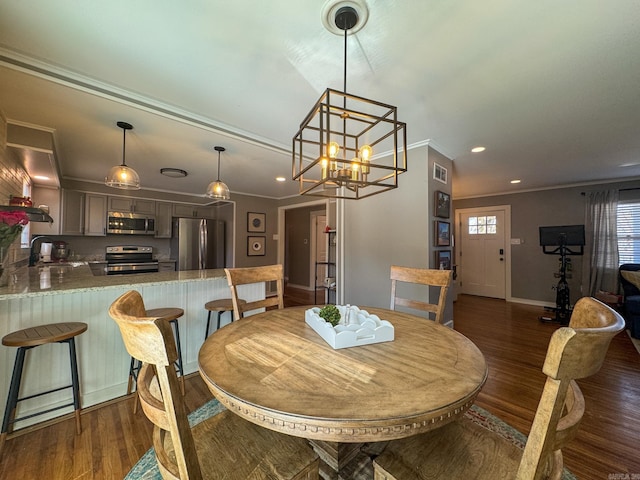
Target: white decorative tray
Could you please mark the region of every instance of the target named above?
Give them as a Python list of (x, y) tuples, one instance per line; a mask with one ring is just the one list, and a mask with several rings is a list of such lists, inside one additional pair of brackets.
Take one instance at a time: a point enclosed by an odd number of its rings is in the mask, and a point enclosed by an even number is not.
[[(320, 308), (314, 307), (305, 311), (305, 322), (329, 344), (332, 348), (337, 349), (383, 342), (394, 340), (394, 326), (386, 320), (382, 320), (377, 316), (355, 306), (337, 306), (341, 316), (340, 324), (333, 326), (319, 316)], [(348, 311), (348, 324), (344, 324), (346, 311)]]

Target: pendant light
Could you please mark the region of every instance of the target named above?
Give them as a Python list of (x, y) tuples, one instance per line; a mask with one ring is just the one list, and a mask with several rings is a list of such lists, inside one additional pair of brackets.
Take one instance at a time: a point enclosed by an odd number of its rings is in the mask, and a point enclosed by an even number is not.
[(122, 164), (111, 168), (105, 180), (105, 184), (110, 187), (121, 189), (136, 190), (141, 189), (139, 176), (136, 171), (126, 165), (125, 161), (126, 131), (133, 129), (133, 125), (120, 121), (116, 123), (118, 127), (123, 129), (123, 145)]
[(342, 34), (344, 39), (343, 91), (328, 88), (305, 117), (293, 139), (293, 180), (299, 181), (299, 194), (333, 198), (360, 199), (398, 187), (398, 175), (407, 171), (407, 156), (406, 125), (397, 119), (397, 107), (347, 93), (347, 37), (362, 28), (368, 18), (368, 9), (364, 0), (329, 0), (323, 12), (325, 26), (331, 33)]
[(230, 194), (229, 189), (226, 184), (220, 181), (220, 154), (225, 151), (225, 148), (220, 146), (215, 146), (214, 150), (218, 152), (218, 161), (217, 180), (209, 184), (206, 192), (205, 196), (209, 198), (221, 200), (226, 200), (230, 199)]

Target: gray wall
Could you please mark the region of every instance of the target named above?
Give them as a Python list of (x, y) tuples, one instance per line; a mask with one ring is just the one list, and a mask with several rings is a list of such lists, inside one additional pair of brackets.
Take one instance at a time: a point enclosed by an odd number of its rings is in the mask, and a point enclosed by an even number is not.
[[(356, 305), (388, 308), (390, 301), (390, 285), (389, 274), (391, 265), (411, 266), (425, 268), (434, 267), (433, 226), (433, 187), (431, 183), (433, 158), (448, 168), (450, 177), (452, 173), (450, 161), (429, 147), (421, 147), (409, 151), (408, 171), (399, 176), (399, 188), (362, 200), (345, 202), (345, 249), (344, 256), (345, 296), (344, 303)], [(449, 186), (436, 182), (440, 190)]]
[[(278, 200), (238, 194), (232, 194), (231, 198), (236, 204), (236, 245), (235, 267), (250, 267), (275, 264), (277, 260), (277, 241), (273, 239), (277, 232)], [(266, 213), (266, 233), (252, 233), (247, 231), (247, 212)], [(247, 238), (250, 236), (266, 236), (265, 249), (265, 256), (247, 256)]]
[[(454, 226), (454, 212), (452, 204), (450, 204), (449, 218), (439, 218), (435, 216), (436, 191), (447, 193), (451, 196), (452, 190), (453, 162), (433, 148), (429, 147), (428, 154), (428, 171), (427, 173), (429, 181), (429, 206), (428, 210), (429, 214), (431, 234), (429, 243), (431, 250), (429, 262), (430, 268), (440, 268), (436, 260), (436, 251), (441, 250), (447, 250), (451, 251), (451, 263), (454, 264), (453, 247), (435, 247), (435, 223), (436, 219), (449, 222), (452, 239), (455, 231)], [(455, 297), (455, 285), (452, 281), (452, 286), (447, 297), (443, 323), (450, 324), (453, 328), (453, 301)], [(448, 178), (447, 185), (433, 178), (434, 162), (448, 169)], [(430, 294), (431, 301), (437, 301), (439, 293), (439, 288), (432, 288)]]
[[(453, 201), (454, 209), (511, 205), (511, 238), (523, 241), (521, 245), (510, 245), (511, 255), (512, 298), (516, 300), (528, 300), (534, 303), (555, 304), (555, 289), (558, 279), (553, 276), (558, 270), (559, 257), (555, 255), (544, 255), (539, 244), (539, 226), (585, 224), (586, 198), (582, 193), (613, 188), (640, 188), (640, 181), (614, 183), (563, 188), (532, 192), (468, 199), (457, 199)], [(572, 278), (568, 280), (573, 304), (578, 298), (587, 294), (588, 286), (583, 289), (582, 269), (584, 261), (588, 263), (587, 257), (571, 256), (573, 267)]]

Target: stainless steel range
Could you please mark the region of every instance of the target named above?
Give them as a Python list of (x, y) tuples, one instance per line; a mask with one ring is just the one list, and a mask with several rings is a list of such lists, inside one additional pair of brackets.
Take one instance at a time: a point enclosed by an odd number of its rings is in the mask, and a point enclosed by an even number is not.
[(110, 246), (106, 247), (105, 259), (107, 262), (107, 275), (143, 273), (159, 272), (158, 261), (153, 259), (153, 248), (150, 246), (142, 246), (124, 245), (122, 246)]

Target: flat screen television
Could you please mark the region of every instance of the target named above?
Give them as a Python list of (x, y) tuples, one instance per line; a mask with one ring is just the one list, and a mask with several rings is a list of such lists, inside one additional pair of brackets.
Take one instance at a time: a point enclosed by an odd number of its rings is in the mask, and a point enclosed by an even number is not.
[(568, 226), (549, 226), (539, 227), (540, 243), (541, 246), (558, 246), (562, 245), (567, 246), (585, 246), (585, 230), (584, 225), (570, 225)]

